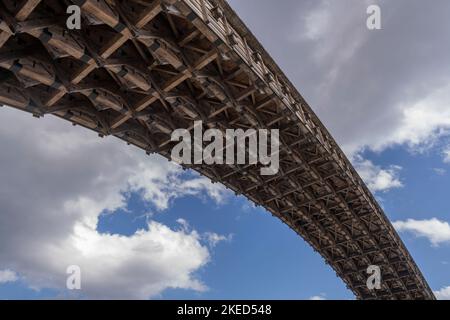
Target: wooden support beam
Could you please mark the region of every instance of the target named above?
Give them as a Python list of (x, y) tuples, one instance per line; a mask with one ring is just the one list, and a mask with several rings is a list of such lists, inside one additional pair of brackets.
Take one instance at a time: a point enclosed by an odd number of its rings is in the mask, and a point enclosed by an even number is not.
[(142, 28), (152, 20), (162, 11), (162, 7), (161, 2), (160, 0), (153, 0), (152, 4), (148, 7), (144, 9), (134, 23), (135, 27), (139, 29)]
[(182, 47), (189, 43), (190, 42), (201, 33), (196, 29), (194, 29), (181, 39), (178, 43), (179, 46)]
[[(42, 0), (23, 0), (20, 6), (15, 15), (15, 19), (18, 21), (23, 21), (28, 18), (28, 17), (36, 7), (41, 1)], [(12, 34), (12, 32), (9, 27), (4, 21), (0, 21), (0, 48), (5, 44)]]
[[(192, 75), (188, 70), (184, 70), (186, 71), (180, 74), (173, 77), (164, 83), (161, 89), (164, 92), (168, 92), (175, 88), (182, 82), (191, 77)], [(203, 56), (195, 62), (194, 61), (193, 68), (195, 70), (199, 70), (205, 67), (209, 63), (213, 61), (217, 57), (217, 53), (214, 49), (212, 51)], [(114, 129), (123, 124), (128, 120), (132, 118), (132, 112), (127, 112), (126, 114), (122, 115), (113, 120), (110, 127)], [(139, 105), (134, 108), (134, 112), (138, 112), (143, 110), (158, 99), (155, 97), (150, 97), (142, 99), (144, 100), (138, 104)]]
[(41, 1), (42, 0), (23, 0), (20, 8), (15, 15), (16, 20), (20, 21), (24, 21), (28, 17)]
[[(103, 22), (112, 28), (118, 28), (120, 23), (119, 18), (111, 9), (107, 3), (103, 0), (81, 0), (82, 4), (81, 8), (82, 12), (86, 12), (90, 14), (99, 20)], [(116, 31), (120, 32), (119, 30)]]

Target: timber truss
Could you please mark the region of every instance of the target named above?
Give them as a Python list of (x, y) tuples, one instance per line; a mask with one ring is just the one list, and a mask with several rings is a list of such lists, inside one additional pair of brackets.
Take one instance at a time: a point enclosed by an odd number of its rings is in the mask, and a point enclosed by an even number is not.
[[(280, 129), (280, 170), (276, 176), (263, 176), (259, 174), (260, 165), (193, 165), (188, 167), (244, 196), (265, 208), (295, 231), (318, 252), (359, 299), (434, 299), (433, 293), (407, 250), (380, 207), (331, 136), (308, 105), (225, 1), (214, 0), (0, 0), (0, 103), (29, 112), (38, 117), (51, 114), (95, 131), (101, 136), (113, 135), (150, 153), (158, 153), (168, 158), (174, 143), (170, 141), (172, 131), (177, 128), (193, 128), (194, 121), (202, 120), (205, 128)], [(66, 26), (66, 8), (74, 4), (81, 7), (82, 23), (80, 30), (68, 30)], [(368, 265), (378, 265), (382, 272), (382, 289), (370, 291), (366, 285)]]

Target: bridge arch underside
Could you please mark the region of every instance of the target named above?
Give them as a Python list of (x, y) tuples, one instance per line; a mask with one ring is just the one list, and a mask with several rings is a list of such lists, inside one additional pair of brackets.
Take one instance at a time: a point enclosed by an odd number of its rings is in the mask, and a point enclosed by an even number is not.
[[(51, 114), (95, 131), (101, 136), (113, 135), (150, 153), (158, 153), (168, 158), (173, 144), (170, 140), (171, 132), (178, 127), (192, 129), (194, 120), (202, 120), (205, 128), (280, 129), (280, 171), (274, 176), (261, 176), (259, 165), (205, 165), (187, 166), (245, 196), (255, 203), (264, 207), (295, 231), (318, 252), (359, 299), (435, 299), (432, 292), (415, 263), (385, 215), (333, 139), (307, 104), (228, 5), (221, 0), (130, 0), (126, 1), (104, 0), (63, 1), (52, 0), (0, 0), (0, 103), (29, 112), (38, 117)], [(72, 4), (81, 5), (82, 19), (81, 30), (66, 30), (66, 8)], [(366, 285), (368, 265), (378, 265), (382, 272), (382, 289), (370, 291)]]

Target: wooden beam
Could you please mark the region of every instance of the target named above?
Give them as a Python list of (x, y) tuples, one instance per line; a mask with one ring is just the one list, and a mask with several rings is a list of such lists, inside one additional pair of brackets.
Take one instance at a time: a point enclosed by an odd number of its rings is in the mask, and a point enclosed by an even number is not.
[[(28, 18), (28, 17), (36, 7), (41, 1), (42, 0), (22, 0), (22, 4), (18, 10), (15, 15), (15, 19), (18, 21), (23, 21)], [(12, 34), (12, 32), (4, 21), (0, 21), (0, 47), (2, 47), (10, 37)]]
[(119, 18), (111, 9), (107, 3), (103, 0), (85, 0), (81, 7), (82, 12), (87, 12), (99, 20), (103, 22), (112, 28), (118, 27), (119, 22)]
[[(186, 71), (177, 75), (166, 81), (163, 85), (161, 89), (164, 92), (168, 92), (172, 90), (176, 87), (181, 83), (193, 75), (187, 70)], [(217, 52), (214, 50), (212, 50), (197, 60), (193, 65), (193, 70), (199, 70), (203, 68), (212, 61), (217, 58)], [(116, 128), (131, 118), (132, 118), (132, 112), (128, 112), (127, 114), (121, 115), (112, 121), (111, 128)], [(150, 105), (155, 102), (158, 98), (152, 97), (142, 99), (144, 102), (135, 107), (134, 112), (138, 112), (143, 110)]]
[(20, 21), (24, 21), (31, 13), (37, 6), (41, 1), (42, 0), (24, 0), (22, 3), (22, 5), (15, 15), (16, 20)]
[(143, 28), (143, 27), (156, 17), (162, 10), (161, 0), (154, 0), (150, 6), (144, 9), (134, 23), (135, 27), (139, 29)]

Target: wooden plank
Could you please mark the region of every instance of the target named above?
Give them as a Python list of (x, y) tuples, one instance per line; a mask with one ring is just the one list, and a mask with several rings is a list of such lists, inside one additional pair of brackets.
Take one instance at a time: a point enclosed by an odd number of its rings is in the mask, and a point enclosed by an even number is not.
[(107, 58), (123, 45), (129, 38), (129, 37), (120, 33), (118, 33), (113, 36), (101, 49), (99, 53), (99, 54), (103, 59)]
[(196, 29), (192, 31), (184, 37), (178, 42), (178, 45), (181, 47), (185, 46), (186, 44), (190, 42), (201, 33)]
[(37, 6), (41, 1), (42, 0), (24, 0), (22, 5), (15, 15), (16, 20), (20, 21), (24, 21), (31, 13)]
[(159, 0), (154, 0), (152, 4), (149, 7), (145, 8), (139, 16), (134, 23), (135, 27), (139, 29), (142, 28), (157, 16), (162, 10), (161, 1)]
[[(169, 92), (175, 88), (181, 83), (192, 76), (191, 73), (186, 70), (186, 71), (175, 76), (170, 79), (163, 85), (161, 89), (165, 92)], [(192, 65), (195, 70), (199, 70), (203, 68), (209, 63), (217, 58), (217, 52), (214, 50), (212, 50), (200, 58)], [(116, 128), (127, 121), (132, 117), (132, 113), (128, 113), (120, 116), (118, 118), (114, 119), (111, 125), (111, 128)], [(143, 110), (158, 99), (154, 97), (149, 97), (148, 99), (144, 99), (145, 103), (141, 103), (135, 108), (135, 113)]]
[[(41, 1), (42, 0), (23, 0), (22, 5), (17, 12), (14, 18), (18, 21), (24, 21), (32, 12), (35, 8)], [(2, 47), (10, 37), (12, 34), (12, 32), (4, 21), (0, 21), (0, 29), (2, 30), (0, 33), (0, 47)]]
[(113, 28), (117, 26), (119, 22), (119, 17), (112, 11), (107, 3), (103, 0), (86, 0), (81, 8), (83, 12), (87, 12), (99, 20), (103, 22), (109, 26)]

